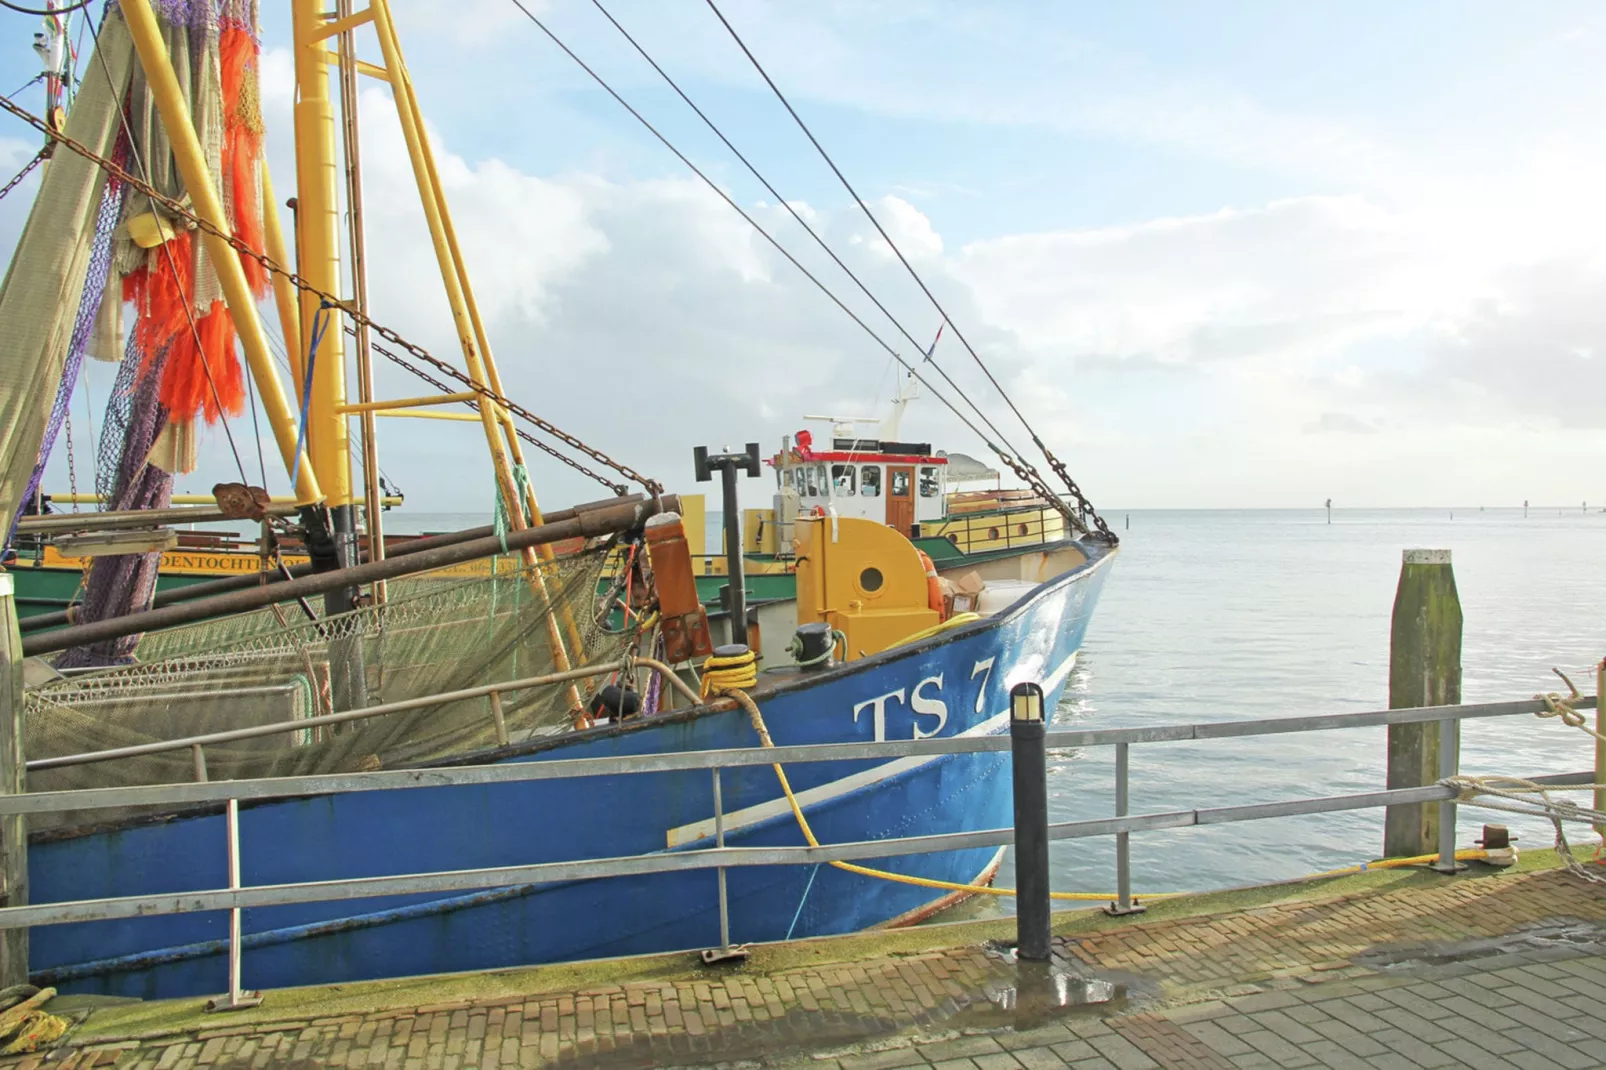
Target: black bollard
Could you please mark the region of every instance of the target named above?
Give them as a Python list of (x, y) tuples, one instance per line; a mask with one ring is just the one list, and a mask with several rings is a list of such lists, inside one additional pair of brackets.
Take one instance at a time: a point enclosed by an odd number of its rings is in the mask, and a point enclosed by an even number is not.
[(1011, 691), (1011, 722), (1017, 915), (1017, 956), (1022, 961), (1048, 961), (1051, 955), (1050, 895), (1044, 706), (1044, 693), (1038, 684), (1027, 682), (1015, 685)]

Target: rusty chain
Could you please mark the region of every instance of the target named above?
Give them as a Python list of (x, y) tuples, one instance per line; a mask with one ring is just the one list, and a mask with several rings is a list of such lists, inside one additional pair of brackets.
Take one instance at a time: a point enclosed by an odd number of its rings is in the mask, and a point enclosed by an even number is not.
[[(520, 428), (515, 428), (515, 432), (521, 440), (547, 453), (554, 458), (612, 490), (617, 494), (624, 495), (628, 489), (625, 484), (615, 483)], [(392, 362), (444, 394), (453, 392), (447, 385), (409, 362), (404, 358), (380, 345), (370, 343), (370, 347)], [(480, 411), (478, 401), (465, 402), (476, 412)], [(356, 331), (348, 327), (347, 333), (354, 336)]]
[[(206, 233), (223, 240), (243, 256), (249, 256), (269, 271), (285, 278), (298, 289), (314, 295), (345, 312), (389, 342), (561, 442), (644, 487), (650, 494), (661, 494), (663, 486), (485, 386), (346, 303), (310, 284), (305, 279), (195, 214), (189, 209), (56, 129), (6, 97), (0, 95), (0, 108), (27, 122), (53, 142), (59, 142)], [(1034, 435), (1034, 440), (1076, 501), (1077, 509), (1071, 509), (1059, 494), (1052, 491), (1035, 468), (994, 447), (1013, 473), (1054, 505), (1076, 529), (1090, 534), (1086, 519), (1090, 517), (1100, 536), (1115, 546), (1119, 540), (1078, 486), (1062, 462)], [(514, 430), (520, 438), (619, 494), (623, 488), (519, 428)], [(374, 345), (383, 356), (443, 392), (450, 392), (445, 385), (390, 350)], [(0, 192), (2, 198), (50, 154), (49, 144)]]
[[(176, 200), (165, 195), (118, 165), (64, 134), (51, 128), (46, 122), (4, 96), (0, 96), (0, 109), (10, 113), (138, 191), (203, 232), (226, 242), (241, 255), (250, 257), (268, 271), (282, 276), (298, 289), (316, 296), (365, 325), (381, 337), (506, 410), (643, 487), (652, 495), (662, 494), (663, 486), (566, 432), (488, 387), (475, 382), (466, 375), (335, 296), (314, 286), (298, 274), (284, 267), (265, 254), (252, 249), (233, 235), (213, 225)], [(603, 485), (616, 486), (603, 478)]]
[(0, 200), (6, 196), (49, 156), (48, 148), (40, 151), (22, 168), (20, 172), (0, 189)]
[(1070, 474), (1063, 462), (1054, 454), (1034, 434), (1034, 439), (1053, 469), (1065, 484), (1077, 503), (1085, 518), (1090, 516), (1099, 534), (1112, 546), (1118, 545), (1119, 539), (1109, 527), (1107, 523), (1088, 500)]

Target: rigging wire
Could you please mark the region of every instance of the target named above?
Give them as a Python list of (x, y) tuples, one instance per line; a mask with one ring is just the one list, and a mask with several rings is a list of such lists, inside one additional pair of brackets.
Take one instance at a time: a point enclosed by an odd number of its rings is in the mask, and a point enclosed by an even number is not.
[(1066, 484), (1083, 511), (1091, 515), (1101, 534), (1113, 542), (1117, 539), (1071, 477), (1062, 462), (1056, 457), (1011, 398), (934, 294), (806, 123), (717, 5), (715, 0), (705, 2), (866, 217), (947, 325), (953, 327), (955, 336), (1024, 428), (1050, 465)]
[(941, 393), (867, 323), (710, 178), (592, 68), (574, 52), (519, 0), (510, 1), (561, 50), (586, 72), (594, 81), (679, 159), (706, 185), (740, 216), (878, 345), (903, 367), (967, 427), (992, 449), (1007, 458), (1007, 454), (992, 442), (978, 426)]
[(33, 16), (47, 17), (57, 15), (67, 14), (87, 8), (95, 0), (82, 0), (61, 8), (35, 9), (22, 6), (10, 0), (0, 0), (0, 6), (15, 12)]
[[(179, 294), (191, 335), (194, 341), (232, 455), (243, 483), (250, 483), (219, 395), (205, 348), (200, 337), (190, 298), (180, 289)], [(120, 104), (117, 111), (130, 156), (147, 185), (150, 186), (150, 174), (143, 156), (135, 142), (126, 108)], [(89, 19), (95, 54), (110, 87), (114, 82), (108, 63), (100, 47), (97, 29)], [(168, 267), (176, 283), (180, 277), (170, 243), (164, 241), (161, 245)], [(148, 191), (146, 195), (151, 214), (160, 220), (155, 198)]]
[(1014, 448), (996, 425), (932, 357), (927, 350), (839, 256), (788, 199), (782, 195), (666, 71), (602, 4), (601, 0), (591, 0), (598, 10), (754, 177), (803, 229), (814, 242), (848, 277), (916, 351), (925, 354), (924, 363), (930, 363), (942, 378), (994, 434), (1006, 449), (1013, 453)]
[[(539, 449), (582, 474), (587, 476), (620, 495), (626, 494), (627, 485), (615, 483), (586, 466), (538, 439), (522, 428), (515, 428), (515, 432), (521, 440)], [(443, 394), (452, 392), (446, 384), (428, 374), (399, 355), (376, 342), (370, 342), (371, 349), (439, 391)], [(479, 412), (479, 400), (462, 402), (474, 412)], [(347, 332), (351, 333), (352, 329), (348, 327)]]
[(42, 72), (36, 75), (12, 92), (10, 96), (14, 97), (25, 91), (46, 78), (47, 74)]
[(713, 0), (704, 0), (842, 185), (924, 294), (945, 323), (952, 327), (955, 335), (1033, 438), (1041, 444), (1032, 428), (1001, 386), (916, 270), (844, 174)]

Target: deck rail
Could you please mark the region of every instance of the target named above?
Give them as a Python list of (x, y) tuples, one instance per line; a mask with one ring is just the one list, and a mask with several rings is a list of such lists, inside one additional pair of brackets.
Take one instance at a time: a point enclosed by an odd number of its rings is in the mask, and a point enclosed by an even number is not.
[[(715, 869), (723, 891), (725, 870), (733, 867), (818, 864), (1010, 845), (1015, 834), (1008, 828), (798, 847), (726, 847), (720, 771), (745, 766), (1003, 752), (1011, 747), (1007, 734), (666, 753), (618, 758), (590, 758), (240, 780), (83, 789), (0, 796), (0, 816), (140, 806), (224, 806), (229, 888), (0, 907), (0, 929), (216, 910), (230, 910), (230, 994), (223, 1006), (242, 1005), (239, 911), (248, 908), (396, 895), (458, 893), (516, 885)], [(1442, 781), (1459, 773), (1459, 725), (1469, 719), (1536, 715), (1547, 708), (1539, 699), (1291, 717), (1049, 732), (1045, 744), (1054, 749), (1114, 746), (1116, 813), (1110, 818), (1052, 823), (1047, 832), (1055, 840), (1116, 836), (1117, 910), (1131, 907), (1129, 837), (1132, 833), (1410, 804), (1440, 804), (1441, 862), (1454, 861), (1457, 790)], [(342, 793), (658, 773), (708, 769), (713, 779), (715, 846), (620, 857), (266, 885), (243, 885), (240, 879), (239, 803)], [(1420, 787), (1138, 814), (1128, 813), (1129, 748), (1135, 744), (1196, 742), (1421, 723), (1441, 724), (1441, 782)], [(1535, 783), (1560, 788), (1593, 784), (1594, 770), (1530, 778)], [(730, 936), (725, 896), (720, 896), (721, 937), (728, 948)], [(1596, 698), (1589, 695), (1570, 704), (1579, 711), (1596, 708)], [(204, 736), (163, 743), (172, 750), (191, 747)], [(511, 685), (488, 685), (471, 692), (492, 694)], [(78, 760), (110, 760), (94, 753)]]

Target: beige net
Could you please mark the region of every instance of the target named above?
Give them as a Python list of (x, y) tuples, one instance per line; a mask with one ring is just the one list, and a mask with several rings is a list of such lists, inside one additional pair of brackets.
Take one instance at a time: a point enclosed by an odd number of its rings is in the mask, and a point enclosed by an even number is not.
[[(369, 706), (550, 673), (557, 667), (547, 619), (555, 615), (572, 666), (615, 658), (623, 647), (594, 620), (597, 586), (607, 551), (595, 549), (529, 568), (511, 555), (389, 582), (387, 603), (311, 622), (294, 602), (145, 636), (139, 648), (140, 664), (67, 677), (26, 692), (23, 747), (29, 760), (139, 745), (250, 726), (285, 723), (331, 712), (331, 696), (366, 691)], [(345, 772), (411, 765), (495, 745), (497, 732), (487, 697), (436, 703), (344, 724), (320, 726), (204, 747), (206, 774), (213, 780)], [(187, 749), (29, 772), (29, 791), (191, 781), (197, 777), (193, 752)], [(568, 684), (552, 684), (503, 694), (504, 721), (513, 741), (563, 731), (570, 724)], [(359, 676), (364, 688), (349, 687), (351, 676)]]

